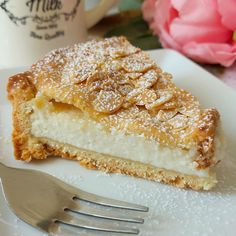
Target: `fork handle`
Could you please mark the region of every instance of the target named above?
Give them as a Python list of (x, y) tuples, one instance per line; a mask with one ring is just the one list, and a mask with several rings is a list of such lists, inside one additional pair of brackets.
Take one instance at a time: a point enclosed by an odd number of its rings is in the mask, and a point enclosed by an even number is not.
[(8, 175), (9, 171), (9, 167), (8, 167), (2, 163), (0, 161), (0, 178), (6, 177)]

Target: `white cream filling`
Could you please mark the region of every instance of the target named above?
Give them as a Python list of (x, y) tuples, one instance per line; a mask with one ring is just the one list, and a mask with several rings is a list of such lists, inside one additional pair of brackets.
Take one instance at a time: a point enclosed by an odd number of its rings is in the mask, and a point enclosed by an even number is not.
[(153, 140), (147, 140), (144, 136), (130, 135), (125, 135), (121, 132), (115, 131), (111, 133), (104, 131), (100, 125), (90, 119), (86, 119), (81, 112), (74, 110), (55, 112), (50, 111), (46, 105), (40, 109), (34, 107), (34, 112), (30, 115), (31, 123), (31, 132), (33, 136), (40, 138), (46, 138), (66, 144), (69, 144), (76, 147), (96, 152), (110, 155), (150, 164), (154, 166), (197, 176), (206, 177), (209, 175), (209, 170), (196, 170), (196, 164), (193, 160), (196, 154), (197, 156), (196, 150), (183, 150), (179, 148), (170, 148), (159, 144)]

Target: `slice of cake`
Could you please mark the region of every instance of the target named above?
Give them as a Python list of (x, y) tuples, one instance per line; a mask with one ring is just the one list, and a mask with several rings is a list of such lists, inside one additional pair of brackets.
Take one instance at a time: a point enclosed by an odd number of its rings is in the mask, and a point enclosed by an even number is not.
[(16, 159), (28, 161), (35, 159), (44, 159), (52, 155), (60, 156), (64, 158), (78, 160), (81, 165), (91, 169), (98, 169), (103, 171), (121, 173), (166, 183), (180, 187), (188, 187), (196, 190), (201, 189), (207, 190), (214, 186), (217, 181), (213, 169), (221, 157), (222, 144), (218, 128), (219, 114), (216, 109), (201, 109), (198, 100), (189, 93), (175, 86), (170, 74), (163, 72), (159, 66), (144, 52), (133, 46), (123, 37), (116, 37), (98, 41), (92, 41), (52, 51), (44, 58), (33, 65), (29, 71), (10, 77), (8, 85), (8, 94), (13, 106), (13, 140)]

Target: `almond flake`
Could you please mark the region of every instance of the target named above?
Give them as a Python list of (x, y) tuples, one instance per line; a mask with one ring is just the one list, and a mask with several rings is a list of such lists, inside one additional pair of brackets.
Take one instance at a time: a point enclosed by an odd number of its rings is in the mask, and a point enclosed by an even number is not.
[(147, 89), (143, 89), (141, 93), (137, 96), (136, 95), (135, 101), (136, 99), (136, 105), (142, 106), (143, 105), (150, 104), (148, 103), (153, 103), (157, 98), (157, 96), (154, 90)]
[(162, 121), (166, 121), (172, 118), (176, 115), (178, 111), (177, 110), (169, 111), (160, 110), (155, 118), (158, 120)]
[(183, 106), (185, 107), (180, 107), (178, 110), (180, 113), (188, 117), (195, 117), (196, 115), (199, 111), (197, 106), (195, 107), (193, 107), (189, 108), (191, 107), (187, 107)]
[(90, 92), (96, 91), (100, 91), (101, 90), (102, 80), (98, 80), (91, 82), (90, 84), (89, 82), (88, 89)]
[(95, 110), (99, 112), (104, 113), (110, 114), (118, 110), (119, 110), (122, 105), (123, 101), (123, 98), (118, 92), (101, 90), (96, 98), (92, 103)]
[(122, 68), (126, 70), (128, 72), (143, 72), (147, 71), (147, 70), (155, 65), (155, 63), (150, 59), (145, 55), (147, 54), (139, 53), (137, 54), (133, 54), (128, 56), (124, 58), (121, 64)]
[(74, 83), (77, 84), (81, 83), (89, 78), (94, 76), (96, 73), (97, 64), (92, 64), (84, 66), (82, 65), (78, 68), (74, 70), (72, 76), (71, 74), (71, 79), (73, 79)]
[(162, 105), (161, 105), (160, 109), (167, 110), (169, 110), (176, 109), (178, 105), (177, 105), (176, 101), (170, 101), (168, 102), (167, 102)]
[(133, 89), (132, 91), (127, 94), (126, 99), (127, 101), (132, 103), (136, 102), (136, 99), (135, 98), (141, 93), (142, 93), (143, 90), (141, 89)]
[(145, 106), (148, 110), (156, 108), (162, 105), (170, 100), (173, 96), (173, 94), (169, 91), (161, 91), (160, 93), (159, 91), (160, 97), (158, 99), (151, 103), (145, 105), (147, 106)]
[(186, 116), (179, 114), (169, 120), (168, 121), (169, 124), (176, 130), (180, 130), (185, 129), (188, 125), (187, 126), (188, 118)]
[(126, 78), (129, 80), (130, 79), (134, 80), (139, 78), (142, 74), (143, 73), (126, 73), (125, 75), (125, 79)]
[(149, 71), (145, 73), (145, 74), (140, 77), (136, 84), (137, 87), (148, 88), (152, 87), (157, 81), (158, 79), (158, 75), (156, 71), (154, 70), (149, 70)]
[(133, 87), (132, 86), (128, 84), (123, 84), (125, 85), (120, 85), (118, 89), (119, 92), (124, 96), (125, 96), (130, 93), (133, 89)]

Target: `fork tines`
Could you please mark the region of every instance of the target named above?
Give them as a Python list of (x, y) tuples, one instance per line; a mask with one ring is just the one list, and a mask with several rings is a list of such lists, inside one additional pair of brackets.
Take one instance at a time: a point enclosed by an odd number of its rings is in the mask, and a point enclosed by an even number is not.
[[(148, 212), (148, 207), (116, 200), (111, 199), (92, 194), (80, 190), (76, 190), (80, 192), (73, 196), (72, 200), (68, 203), (68, 207), (65, 208), (63, 214), (60, 214), (55, 221), (56, 222), (75, 227), (82, 229), (93, 230), (116, 233), (133, 234), (138, 234), (139, 230), (131, 226), (121, 226), (118, 224), (114, 224), (113, 220), (125, 222), (130, 223), (137, 223), (141, 224), (144, 223), (144, 219), (140, 217), (129, 216), (129, 214), (127, 214), (127, 210), (145, 212)], [(87, 218), (73, 216), (69, 212), (78, 213), (77, 216), (81, 215), (88, 216)], [(97, 221), (91, 220), (91, 217), (105, 219), (108, 221)], [(78, 204), (76, 200), (78, 199), (89, 203), (91, 205), (85, 204)], [(112, 208), (118, 208), (126, 210), (123, 214)], [(98, 209), (98, 207), (91, 206), (92, 204), (101, 205)], [(106, 210), (102, 208), (101, 206), (105, 206)]]

